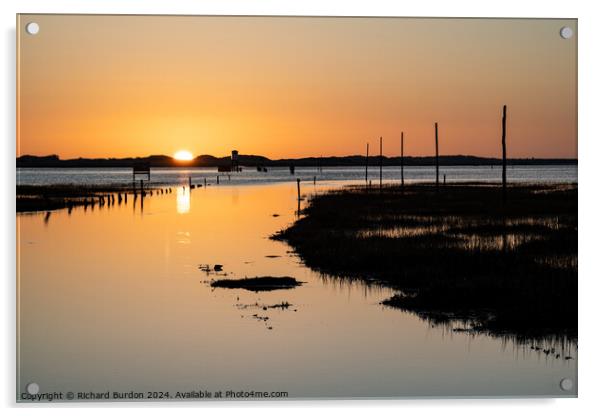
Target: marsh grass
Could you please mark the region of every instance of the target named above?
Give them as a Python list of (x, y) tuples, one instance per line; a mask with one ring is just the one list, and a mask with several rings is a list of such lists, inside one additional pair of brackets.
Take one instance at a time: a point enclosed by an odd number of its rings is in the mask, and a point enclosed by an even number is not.
[[(132, 185), (117, 184), (95, 185), (56, 184), (54, 185), (17, 185), (16, 190), (16, 212), (25, 212), (46, 211), (81, 206), (94, 205), (98, 203), (98, 198), (118, 193), (123, 194), (132, 194)], [(145, 193), (162, 187), (162, 183), (145, 184)]]
[(413, 312), (424, 318), (443, 322), (462, 318), (475, 330), (501, 334), (507, 333), (532, 338), (551, 335), (572, 338), (577, 336), (577, 185), (531, 185), (509, 186), (505, 205), (499, 187), (490, 185), (466, 184), (441, 186), (438, 192), (433, 185), (406, 185), (403, 193), (398, 186), (385, 187), (382, 191), (357, 187), (334, 191), (315, 196), (304, 210), (304, 216), (289, 228), (271, 237), (289, 242), (307, 266), (326, 274), (379, 281), (398, 290), (398, 294), (382, 303)]

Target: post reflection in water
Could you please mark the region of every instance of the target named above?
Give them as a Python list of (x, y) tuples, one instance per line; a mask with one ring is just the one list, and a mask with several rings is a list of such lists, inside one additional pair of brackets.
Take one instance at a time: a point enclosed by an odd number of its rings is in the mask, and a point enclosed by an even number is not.
[(189, 213), (190, 209), (190, 188), (182, 186), (177, 188), (177, 192), (176, 203), (177, 204), (176, 209), (178, 214), (182, 214)]

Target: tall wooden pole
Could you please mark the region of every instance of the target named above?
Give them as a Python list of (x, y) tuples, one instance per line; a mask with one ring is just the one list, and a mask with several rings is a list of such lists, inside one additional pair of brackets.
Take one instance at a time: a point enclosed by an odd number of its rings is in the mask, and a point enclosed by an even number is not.
[(402, 189), (404, 186), (404, 134), (402, 130), (401, 134), (401, 138), (400, 142), (401, 152), (400, 168), (401, 170), (401, 183)]
[(380, 187), (382, 190), (382, 172), (383, 163), (382, 144), (382, 135), (380, 138)]
[(300, 215), (300, 204), (301, 200), (300, 187), (300, 178), (298, 178), (296, 179), (297, 183), (297, 190), (298, 198), (297, 200), (298, 204), (297, 215)]
[(503, 106), (502, 123), (502, 175), (503, 193), (503, 197), (504, 203), (506, 200), (506, 184), (507, 180), (506, 173), (506, 105)]
[(369, 143), (367, 143), (366, 146), (366, 156), (365, 175), (365, 179), (366, 185), (368, 182), (368, 172), (369, 154)]
[(439, 184), (439, 157), (438, 136), (438, 124), (436, 121), (435, 126), (435, 153), (436, 173), (436, 186), (438, 190)]

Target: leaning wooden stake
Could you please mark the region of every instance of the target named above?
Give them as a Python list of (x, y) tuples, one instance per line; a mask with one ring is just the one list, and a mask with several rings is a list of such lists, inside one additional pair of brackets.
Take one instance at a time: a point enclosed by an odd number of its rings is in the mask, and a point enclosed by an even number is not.
[(439, 157), (438, 136), (438, 123), (435, 123), (435, 154), (436, 174), (436, 187), (438, 190), (439, 186)]
[(506, 202), (506, 187), (507, 183), (506, 172), (506, 105), (503, 106), (502, 123), (502, 174), (503, 196), (503, 201)]
[(400, 145), (401, 155), (400, 163), (401, 175), (401, 186), (403, 189), (404, 185), (404, 134), (402, 130), (401, 135)]
[(380, 172), (379, 176), (380, 180), (380, 187), (382, 190), (382, 171), (383, 163), (382, 144), (382, 137), (380, 137)]
[(368, 172), (369, 154), (369, 143), (367, 143), (366, 146), (366, 154), (365, 175), (365, 179), (366, 185), (368, 182)]

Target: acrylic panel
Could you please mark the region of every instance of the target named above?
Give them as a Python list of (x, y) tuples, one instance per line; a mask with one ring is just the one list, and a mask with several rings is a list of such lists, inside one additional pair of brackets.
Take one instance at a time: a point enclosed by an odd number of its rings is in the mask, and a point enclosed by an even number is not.
[(577, 19), (490, 19), (365, 17), (56, 15), (17, 15), (17, 152), (16, 159), (17, 277), (17, 402), (79, 401), (280, 400), (335, 398), (479, 397), (577, 397)]

